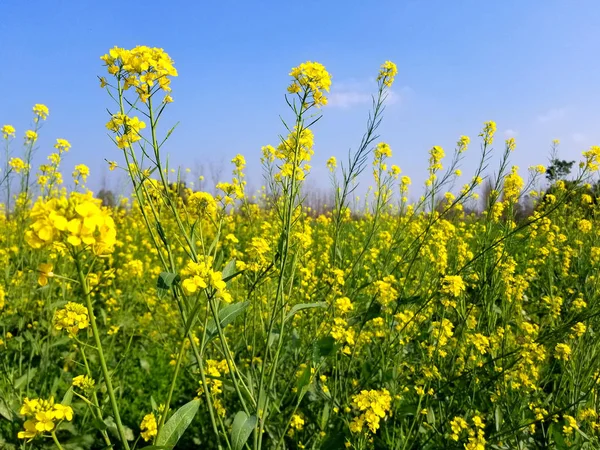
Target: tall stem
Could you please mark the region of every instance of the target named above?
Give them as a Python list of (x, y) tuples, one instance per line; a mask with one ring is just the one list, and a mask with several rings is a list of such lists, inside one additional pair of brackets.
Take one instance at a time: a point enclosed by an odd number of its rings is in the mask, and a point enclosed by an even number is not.
[(87, 282), (80, 263), (79, 256), (77, 254), (75, 261), (79, 279), (82, 289), (87, 308), (94, 339), (100, 362), (102, 371), (110, 401), (118, 433), (125, 450), (129, 450), (129, 446), (121, 420), (115, 394), (106, 362), (98, 329), (93, 310), (92, 300), (88, 289)]

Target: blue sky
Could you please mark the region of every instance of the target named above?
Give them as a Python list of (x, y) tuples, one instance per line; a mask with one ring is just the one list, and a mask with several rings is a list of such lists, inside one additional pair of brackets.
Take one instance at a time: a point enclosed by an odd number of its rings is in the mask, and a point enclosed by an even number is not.
[(104, 179), (115, 188), (119, 177), (107, 171), (104, 159), (123, 160), (104, 130), (112, 102), (98, 84), (97, 76), (104, 73), (99, 57), (112, 47), (155, 46), (164, 48), (175, 61), (180, 76), (172, 82), (174, 101), (164, 121), (179, 125), (167, 149), (174, 164), (195, 168), (199, 165), (223, 166), (223, 177), (229, 177), (229, 160), (239, 152), (246, 156), (251, 187), (260, 187), (260, 146), (277, 143), (277, 135), (283, 131), (278, 115), (290, 118), (283, 98), (290, 68), (307, 60), (320, 61), (332, 75), (331, 104), (323, 109), (323, 120), (317, 125), (312, 183), (324, 187), (329, 181), (324, 161), (330, 156), (342, 157), (359, 143), (370, 106), (369, 94), (375, 90), (374, 80), (380, 64), (387, 59), (396, 62), (399, 71), (380, 133), (394, 151), (393, 161), (416, 181), (423, 181), (428, 148), (439, 144), (450, 152), (459, 136), (466, 133), (474, 140), (463, 168), (466, 175), (472, 169), (478, 154), (477, 135), (484, 121), (494, 120), (499, 124), (496, 145), (499, 154), (503, 138), (513, 136), (518, 140), (513, 162), (522, 168), (547, 161), (552, 138), (561, 138), (560, 157), (575, 159), (591, 144), (600, 144), (598, 25), (600, 21), (600, 5), (597, 1), (509, 0), (500, 2), (415, 0), (411, 1), (197, 2), (47, 1), (3, 0), (0, 4), (0, 47), (2, 98), (0, 102), (0, 124), (13, 124), (21, 135), (30, 126), (32, 105), (44, 102), (50, 109), (50, 116), (42, 131), (38, 154), (47, 156), (56, 137), (67, 138), (73, 146), (63, 169), (68, 173), (76, 163), (86, 163), (92, 168), (91, 188), (98, 189)]

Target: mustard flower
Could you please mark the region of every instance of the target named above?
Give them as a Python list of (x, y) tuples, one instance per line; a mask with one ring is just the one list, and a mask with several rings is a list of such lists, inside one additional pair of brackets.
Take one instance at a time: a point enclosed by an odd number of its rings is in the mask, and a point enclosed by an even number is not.
[(25, 143), (27, 144), (31, 144), (35, 142), (37, 140), (38, 136), (36, 132), (32, 130), (27, 130), (25, 134)]
[(481, 132), (479, 136), (484, 138), (483, 139), (486, 146), (492, 145), (494, 137), (497, 127), (495, 122), (493, 121), (487, 121), (489, 122), (485, 122), (483, 131)]
[(7, 138), (12, 137), (14, 138), (16, 134), (16, 131), (14, 127), (10, 125), (5, 125), (0, 128), (0, 132), (2, 133), (4, 139), (9, 139)]
[(571, 348), (568, 344), (562, 343), (560, 343), (555, 346), (555, 354), (556, 358), (560, 360), (567, 361), (569, 360), (572, 352)]
[(70, 335), (76, 335), (81, 330), (86, 329), (89, 325), (89, 318), (87, 308), (79, 303), (72, 302), (68, 302), (64, 308), (56, 311), (53, 321), (56, 329), (59, 330), (66, 329)]
[(288, 93), (297, 94), (304, 93), (311, 102), (307, 106), (314, 106), (319, 107), (327, 104), (327, 98), (322, 91), (329, 92), (331, 84), (331, 79), (330, 75), (322, 64), (315, 62), (308, 61), (292, 69), (289, 75), (294, 79), (288, 88)]
[(35, 104), (33, 108), (33, 111), (35, 115), (36, 116), (34, 120), (37, 122), (39, 119), (44, 120), (46, 120), (49, 114), (49, 110), (48, 107), (42, 104)]
[(140, 425), (141, 433), (141, 437), (147, 442), (153, 437), (157, 435), (158, 425), (154, 413), (149, 413), (143, 417), (143, 419)]
[(390, 61), (385, 61), (381, 66), (377, 79), (377, 81), (382, 81), (385, 86), (391, 87), (394, 81), (394, 79), (397, 74), (397, 65)]

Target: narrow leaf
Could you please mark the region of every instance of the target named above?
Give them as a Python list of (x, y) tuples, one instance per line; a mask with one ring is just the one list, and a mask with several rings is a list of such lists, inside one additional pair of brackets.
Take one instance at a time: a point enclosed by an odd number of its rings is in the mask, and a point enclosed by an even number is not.
[(162, 272), (159, 276), (157, 282), (157, 288), (166, 290), (171, 288), (174, 283), (178, 281), (179, 275), (177, 274), (172, 273), (168, 272)]
[(233, 450), (242, 450), (246, 442), (257, 424), (257, 417), (253, 415), (249, 417), (244, 411), (241, 411), (236, 414), (232, 427), (231, 441)]
[(179, 408), (160, 430), (155, 443), (158, 446), (174, 447), (177, 443), (194, 418), (199, 408), (200, 401), (196, 399), (191, 401)]
[(290, 319), (298, 312), (305, 309), (318, 308), (325, 308), (329, 305), (325, 302), (315, 302), (313, 303), (306, 303), (294, 305), (286, 316), (285, 320), (286, 322)]
[[(243, 313), (250, 303), (249, 301), (238, 303), (233, 303), (226, 306), (219, 310), (218, 315), (220, 325), (222, 329), (234, 321), (237, 317)], [(209, 340), (213, 338), (217, 335), (217, 326), (215, 321), (211, 318), (207, 325), (207, 332), (209, 335)]]

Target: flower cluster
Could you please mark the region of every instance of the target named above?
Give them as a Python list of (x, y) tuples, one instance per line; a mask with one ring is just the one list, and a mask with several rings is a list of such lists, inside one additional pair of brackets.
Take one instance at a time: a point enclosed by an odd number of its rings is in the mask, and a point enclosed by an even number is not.
[(187, 210), (195, 220), (204, 217), (213, 218), (217, 212), (217, 204), (215, 198), (210, 193), (198, 191), (191, 194), (187, 200)]
[(153, 438), (153, 437), (157, 435), (158, 427), (156, 418), (154, 413), (149, 413), (144, 416), (140, 425), (141, 436), (146, 442)]
[[(224, 393), (222, 389), (223, 385), (222, 377), (229, 373), (229, 367), (225, 359), (218, 361), (216, 360), (210, 359), (206, 361), (206, 373), (207, 377), (206, 382), (211, 394), (213, 397), (213, 403), (216, 411), (219, 416), (224, 417), (226, 413), (220, 394)], [(202, 386), (198, 391), (198, 396), (202, 395), (204, 393)]]
[(35, 122), (38, 122), (38, 120), (46, 120), (49, 114), (49, 110), (47, 106), (42, 104), (35, 104), (33, 108), (33, 110), (35, 117)]
[[(138, 46), (130, 50), (115, 47), (100, 58), (105, 62), (109, 74), (124, 80), (123, 90), (134, 87), (141, 101), (146, 103), (152, 94), (159, 89), (167, 93), (171, 91), (170, 84), (171, 78), (178, 75), (171, 58), (163, 49), (144, 46)], [(102, 86), (106, 85), (106, 81), (101, 79)], [(166, 101), (171, 101), (170, 96), (167, 95)]]
[(313, 147), (314, 143), (314, 136), (311, 130), (307, 128), (303, 128), (299, 130), (295, 127), (287, 137), (275, 148), (271, 146), (266, 146), (262, 148), (263, 158), (263, 162), (271, 163), (278, 159), (279, 172), (275, 174), (275, 179), (290, 178), (293, 176), (299, 181), (303, 181), (311, 168), (309, 163), (314, 153)]
[(366, 424), (370, 432), (374, 433), (379, 429), (381, 419), (386, 418), (386, 413), (390, 411), (392, 398), (388, 390), (384, 388), (381, 390), (363, 390), (358, 394), (353, 396), (353, 404), (358, 410), (361, 413), (350, 422), (350, 430), (354, 433), (358, 433), (362, 432), (365, 425)]
[(94, 388), (95, 384), (95, 383), (94, 379), (93, 379), (87, 375), (79, 375), (75, 377), (74, 377), (72, 381), (72, 386), (75, 387), (82, 389), (84, 391), (88, 391)]
[(15, 138), (16, 133), (16, 129), (12, 126), (7, 124), (7, 125), (2, 126), (0, 129), (0, 133), (2, 133), (3, 139), (8, 139), (11, 137)]
[(212, 270), (212, 258), (206, 258), (196, 262), (190, 261), (187, 265), (180, 273), (184, 279), (181, 284), (182, 289), (187, 296), (192, 295), (204, 289), (211, 288), (214, 292), (217, 298), (221, 299), (227, 303), (231, 303), (232, 299), (231, 295), (227, 290), (227, 284), (222, 278), (222, 273)]
[(377, 79), (377, 81), (382, 81), (385, 86), (391, 87), (394, 81), (394, 79), (397, 74), (397, 65), (390, 61), (385, 61), (381, 66)]
[(503, 195), (504, 193), (504, 199), (509, 202), (516, 202), (520, 195), (524, 185), (524, 180), (518, 175), (518, 166), (513, 166), (510, 174), (506, 175), (504, 182)]
[(119, 114), (114, 114), (106, 125), (107, 129), (113, 132), (117, 135), (115, 139), (118, 148), (124, 149), (130, 146), (134, 143), (142, 139), (141, 134), (141, 130), (145, 128), (146, 124), (137, 117), (130, 117), (124, 114), (118, 113)]
[(48, 400), (40, 399), (33, 399), (25, 398), (19, 413), (27, 418), (24, 424), (24, 431), (18, 432), (18, 439), (31, 439), (46, 432), (53, 432), (59, 423), (64, 420), (71, 421), (73, 418), (73, 412), (72, 407), (55, 402), (52, 396)]
[(65, 329), (70, 335), (74, 336), (81, 330), (86, 329), (89, 325), (89, 319), (88, 310), (81, 304), (73, 302), (68, 302), (65, 307), (56, 311), (53, 322), (56, 329), (59, 330)]
[(298, 94), (305, 99), (303, 107), (307, 108), (311, 106), (319, 107), (327, 104), (327, 98), (323, 93), (323, 91), (329, 92), (331, 84), (331, 77), (322, 64), (308, 61), (292, 69), (289, 75), (294, 79), (288, 88), (288, 92), (294, 94)]
[(55, 244), (63, 245), (68, 244), (76, 248), (80, 247), (89, 248), (97, 255), (104, 255), (112, 252), (116, 241), (116, 227), (110, 210), (101, 207), (101, 200), (93, 198), (91, 193), (84, 194), (72, 192), (68, 198), (53, 198), (49, 199), (39, 198), (34, 205), (31, 212), (32, 224), (25, 234), (26, 240), (31, 247), (36, 249)]

